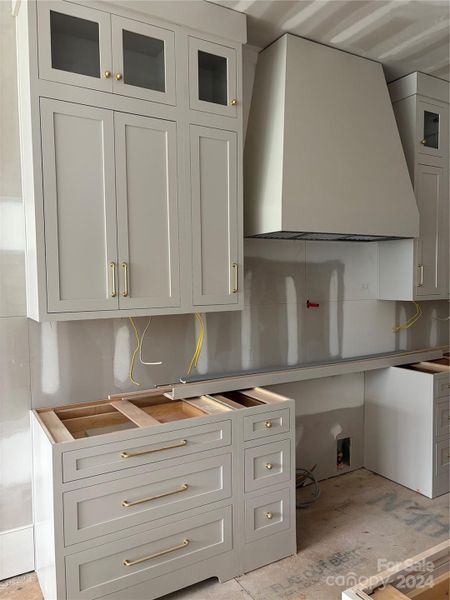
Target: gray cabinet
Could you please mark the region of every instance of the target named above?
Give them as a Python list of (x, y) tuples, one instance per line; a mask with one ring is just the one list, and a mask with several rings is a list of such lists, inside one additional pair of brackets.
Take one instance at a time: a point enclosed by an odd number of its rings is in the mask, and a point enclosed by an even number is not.
[[(184, 26), (172, 4), (142, 6), (142, 12), (121, 7), (117, 14), (92, 7), (87, 1), (45, 0), (20, 5), (17, 31), (22, 167), (27, 239), (27, 316), (39, 321), (85, 319), (243, 309), (242, 276), (243, 245), (242, 164), (241, 42), (231, 40), (229, 26), (211, 20), (211, 14), (222, 14), (225, 8), (199, 8), (195, 30)], [(216, 35), (206, 33), (212, 27)]]
[[(45, 600), (68, 598), (91, 600), (102, 598), (154, 599), (201, 580), (216, 577), (222, 582), (296, 552), (295, 503), (295, 409), (293, 401), (259, 388), (249, 390), (172, 400), (162, 394), (177, 396), (181, 390), (164, 388), (98, 402), (42, 409), (33, 412), (32, 420), (34, 452), (33, 485), (35, 520), (36, 569)], [(273, 422), (273, 427), (264, 427), (257, 439), (248, 439), (247, 423)]]

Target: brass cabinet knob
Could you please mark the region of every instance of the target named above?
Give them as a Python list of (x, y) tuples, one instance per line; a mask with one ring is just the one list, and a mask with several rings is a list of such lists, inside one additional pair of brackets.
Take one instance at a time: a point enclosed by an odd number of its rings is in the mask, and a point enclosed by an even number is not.
[(273, 427), (272, 421), (269, 420), (265, 422), (265, 427), (268, 428), (272, 428), (272, 425)]
[(121, 81), (123, 79), (123, 75), (120, 73), (116, 73), (115, 78), (117, 81)]
[(108, 79), (110, 78), (112, 74), (111, 71), (107, 70), (104, 72), (104, 76), (107, 80)]
[(237, 104), (237, 99), (232, 99), (230, 102), (231, 106), (236, 106)]
[(271, 463), (267, 463), (265, 466), (265, 468), (268, 470), (270, 470), (274, 467), (273, 466)]
[(267, 519), (271, 520), (273, 517), (273, 516), (272, 512), (266, 512), (265, 515)]
[(423, 139), (419, 142), (423, 145), (425, 145), (427, 142), (426, 138)]

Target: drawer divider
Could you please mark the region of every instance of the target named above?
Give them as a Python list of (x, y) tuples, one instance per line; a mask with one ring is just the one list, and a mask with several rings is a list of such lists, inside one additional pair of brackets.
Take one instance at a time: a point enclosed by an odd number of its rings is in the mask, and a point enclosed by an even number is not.
[(139, 427), (149, 427), (158, 425), (162, 424), (158, 420), (154, 418), (138, 407), (128, 401), (128, 400), (123, 399), (119, 400), (111, 401), (111, 405), (136, 425)]
[(53, 410), (49, 410), (47, 411), (43, 411), (38, 414), (41, 420), (53, 439), (56, 443), (65, 442), (74, 440), (74, 438), (70, 432), (65, 426), (64, 424)]

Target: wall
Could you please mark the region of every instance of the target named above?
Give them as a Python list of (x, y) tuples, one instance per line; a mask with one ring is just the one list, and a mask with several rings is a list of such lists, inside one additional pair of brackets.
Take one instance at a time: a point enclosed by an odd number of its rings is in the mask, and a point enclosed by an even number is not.
[[(1, 63), (0, 208), (0, 559), (0, 579), (14, 573), (14, 560), (18, 558), (23, 569), (31, 568), (31, 504), (30, 475), (31, 463), (28, 427), (29, 408), (99, 399), (117, 391), (134, 389), (128, 380), (129, 359), (135, 343), (129, 323), (126, 319), (38, 324), (25, 318), (24, 253), (24, 227), (21, 199), (17, 112), (14, 26), (9, 2), (0, 2)], [(448, 339), (447, 326), (434, 318), (449, 314), (446, 302), (423, 303), (424, 317), (413, 329), (400, 335), (392, 333), (392, 325), (410, 316), (413, 309), (408, 305), (377, 301), (377, 253), (375, 244), (286, 242), (274, 240), (247, 240), (245, 244), (246, 275), (245, 282), (246, 306), (242, 313), (215, 313), (207, 316), (205, 345), (198, 369), (200, 375), (266, 368), (401, 349), (444, 344)], [(298, 462), (305, 467), (320, 459), (321, 477), (334, 473), (336, 426), (352, 432), (355, 444), (355, 466), (361, 464), (360, 444), (363, 391), (360, 374), (318, 382), (305, 382), (281, 388), (298, 399)], [(135, 375), (144, 387), (177, 380), (185, 375), (195, 342), (195, 321), (192, 315), (154, 318), (144, 344), (144, 360), (163, 360), (162, 366), (148, 367), (138, 366)], [(246, 70), (246, 90), (251, 89), (252, 64)], [(307, 298), (320, 303), (320, 308), (308, 310), (305, 305)], [(136, 320), (141, 331), (148, 320), (141, 318)], [(320, 445), (314, 432), (324, 436)]]

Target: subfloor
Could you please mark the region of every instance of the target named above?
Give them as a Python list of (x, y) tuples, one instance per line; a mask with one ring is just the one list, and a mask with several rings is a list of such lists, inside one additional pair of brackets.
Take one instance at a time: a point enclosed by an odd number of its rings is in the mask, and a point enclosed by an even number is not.
[[(342, 590), (355, 584), (359, 577), (373, 574), (388, 567), (386, 563), (402, 561), (449, 538), (449, 494), (432, 500), (362, 469), (321, 483), (321, 497), (312, 507), (297, 511), (298, 554), (223, 584), (210, 580), (164, 597), (164, 600), (340, 600)], [(29, 574), (0, 583), (0, 600), (41, 600), (42, 596), (35, 575)]]

